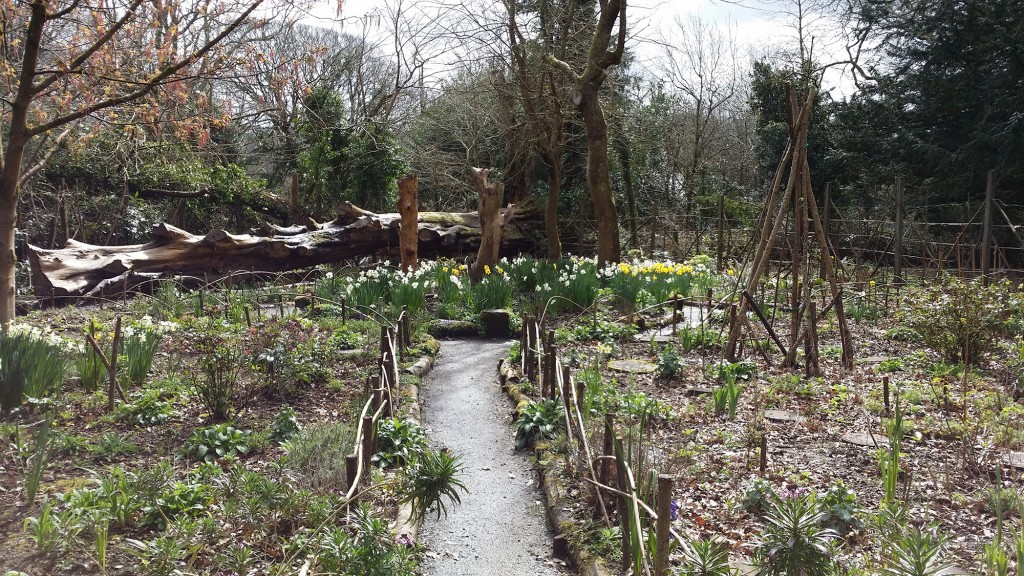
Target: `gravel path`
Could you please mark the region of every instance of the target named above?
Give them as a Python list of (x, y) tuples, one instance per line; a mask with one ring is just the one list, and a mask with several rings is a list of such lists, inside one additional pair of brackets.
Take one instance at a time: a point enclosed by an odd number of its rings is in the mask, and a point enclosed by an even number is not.
[(420, 539), (428, 547), (421, 571), (424, 576), (550, 576), (567, 574), (561, 562), (551, 557), (552, 534), (547, 525), (543, 497), (537, 486), (537, 475), (525, 453), (515, 453), (509, 403), (497, 382), (496, 363), (508, 351), (509, 343), (486, 341), (444, 341), (438, 361), (422, 386), (423, 423), (432, 441), (461, 455), (465, 470), (462, 478), (469, 492), (462, 495), (462, 504), (450, 508), (448, 517), (438, 521), (431, 516), (424, 522)]

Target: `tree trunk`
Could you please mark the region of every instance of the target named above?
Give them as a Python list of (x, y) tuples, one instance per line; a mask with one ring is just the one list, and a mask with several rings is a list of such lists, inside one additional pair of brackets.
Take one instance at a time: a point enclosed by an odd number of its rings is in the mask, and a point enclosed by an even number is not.
[(501, 214), (500, 208), (503, 199), (504, 187), (501, 182), (488, 182), (489, 170), (474, 168), (472, 170), (476, 187), (480, 197), (478, 210), (481, 234), (480, 244), (477, 258), (470, 270), (470, 275), (473, 280), (478, 281), (485, 275), (486, 267), (494, 266), (498, 260), (502, 234), (505, 224), (505, 218), (512, 215), (514, 207), (510, 205), (505, 215)]
[(417, 269), (418, 229), (417, 176), (409, 175), (398, 181), (399, 194), (398, 209), (401, 216), (400, 239), (400, 254), (402, 271), (408, 272)]
[(599, 99), (597, 86), (582, 92), (578, 106), (583, 116), (587, 138), (588, 151), (587, 166), (587, 181), (593, 203), (598, 249), (598, 265), (602, 266), (610, 262), (618, 262), (621, 258), (621, 251), (617, 216), (610, 181), (608, 150), (609, 139), (606, 120)]
[(562, 170), (560, 159), (550, 155), (547, 159), (548, 169), (548, 180), (549, 190), (546, 202), (545, 213), (545, 230), (547, 238), (547, 248), (548, 258), (553, 261), (560, 259), (562, 255), (562, 249), (559, 230), (558, 215), (558, 208), (561, 186)]
[[(224, 274), (237, 271), (278, 272), (379, 253), (392, 255), (399, 242), (400, 214), (377, 214), (343, 203), (338, 210), (338, 218), (328, 223), (308, 228), (284, 229), (273, 236), (232, 235), (222, 230), (214, 230), (204, 236), (194, 235), (166, 224), (156, 226), (150, 244), (106, 247), (90, 245), (70, 240), (62, 250), (50, 250), (29, 246), (29, 257), (37, 293), (41, 296), (72, 297), (109, 294), (148, 283), (159, 277), (186, 275), (201, 277), (207, 274)], [(420, 256), (456, 256), (473, 252), (481, 244), (481, 223), (478, 213), (418, 212), (418, 247)], [(507, 211), (499, 216), (504, 227), (499, 250), (507, 256), (534, 249), (534, 231), (523, 224), (532, 220), (532, 214), (517, 214), (511, 222)]]
[(622, 169), (625, 195), (627, 203), (627, 224), (630, 236), (630, 249), (639, 249), (636, 199), (632, 170), (631, 154), (627, 144), (621, 143), (617, 148)]

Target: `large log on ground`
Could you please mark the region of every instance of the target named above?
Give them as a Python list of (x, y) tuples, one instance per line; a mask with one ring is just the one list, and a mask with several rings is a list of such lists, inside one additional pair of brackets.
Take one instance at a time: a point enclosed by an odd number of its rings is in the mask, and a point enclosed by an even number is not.
[[(155, 225), (150, 243), (125, 246), (96, 246), (69, 240), (64, 248), (51, 250), (30, 246), (29, 253), (35, 291), (40, 298), (87, 296), (96, 296), (125, 290), (160, 277), (218, 275), (241, 271), (280, 272), (380, 253), (395, 253), (399, 244), (400, 214), (375, 214), (343, 202), (335, 220), (324, 224), (312, 223), (304, 228), (270, 228), (269, 236), (235, 235), (222, 230), (214, 230), (205, 235), (195, 235), (166, 224)], [(418, 216), (419, 253), (425, 257), (456, 256), (474, 253), (479, 248), (481, 233), (479, 216), (475, 213), (420, 212)], [(503, 232), (501, 251), (508, 255), (535, 249), (537, 221), (518, 212)]]

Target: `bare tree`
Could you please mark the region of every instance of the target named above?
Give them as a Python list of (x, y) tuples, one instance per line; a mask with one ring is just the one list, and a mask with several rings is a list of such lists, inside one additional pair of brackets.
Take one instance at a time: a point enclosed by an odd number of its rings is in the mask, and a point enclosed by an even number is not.
[(610, 179), (608, 126), (602, 106), (599, 93), (610, 68), (621, 63), (624, 54), (627, 35), (626, 24), (627, 0), (600, 0), (598, 18), (584, 68), (579, 73), (568, 63), (558, 59), (554, 54), (548, 54), (549, 61), (563, 70), (575, 83), (573, 99), (582, 116), (587, 136), (588, 151), (587, 170), (587, 181), (593, 205), (597, 234), (599, 264), (620, 261), (621, 255), (618, 222)]

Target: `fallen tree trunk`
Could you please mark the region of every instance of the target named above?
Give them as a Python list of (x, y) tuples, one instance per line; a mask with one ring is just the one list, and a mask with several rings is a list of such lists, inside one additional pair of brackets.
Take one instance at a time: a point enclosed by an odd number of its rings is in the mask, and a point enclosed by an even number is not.
[[(35, 293), (41, 298), (96, 296), (118, 293), (162, 277), (220, 275), (243, 271), (279, 272), (376, 254), (396, 254), (399, 246), (400, 214), (375, 214), (343, 202), (334, 221), (323, 224), (312, 222), (305, 227), (267, 227), (268, 236), (235, 235), (222, 230), (214, 230), (205, 235), (195, 235), (166, 224), (155, 225), (150, 243), (125, 246), (96, 246), (69, 240), (64, 248), (51, 250), (28, 246)], [(418, 216), (419, 253), (425, 257), (456, 256), (475, 253), (481, 241), (480, 219), (477, 213), (420, 212)], [(507, 255), (534, 250), (537, 220), (518, 212), (505, 228), (500, 250)]]

